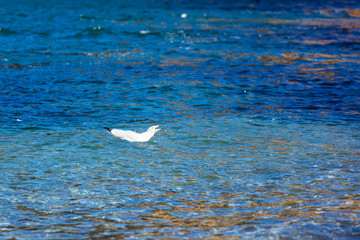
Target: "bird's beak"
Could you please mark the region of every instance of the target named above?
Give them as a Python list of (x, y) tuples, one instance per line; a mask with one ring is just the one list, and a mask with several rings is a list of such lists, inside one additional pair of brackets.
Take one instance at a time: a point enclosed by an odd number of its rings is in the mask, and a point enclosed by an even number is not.
[(160, 126), (158, 125), (156, 125), (155, 128), (156, 131), (160, 131), (162, 129), (156, 129)]

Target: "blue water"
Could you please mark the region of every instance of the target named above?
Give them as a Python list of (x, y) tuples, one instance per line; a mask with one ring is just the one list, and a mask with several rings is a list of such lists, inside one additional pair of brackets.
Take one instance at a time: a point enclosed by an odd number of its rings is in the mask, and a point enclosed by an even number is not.
[[(1, 1), (0, 8), (0, 170), (0, 239), (178, 239), (358, 239), (360, 234), (360, 3), (356, 1), (265, 1), (73, 1), (15, 1)], [(103, 127), (145, 131), (149, 126), (159, 124), (163, 130), (146, 143), (131, 143), (117, 139), (105, 131)]]

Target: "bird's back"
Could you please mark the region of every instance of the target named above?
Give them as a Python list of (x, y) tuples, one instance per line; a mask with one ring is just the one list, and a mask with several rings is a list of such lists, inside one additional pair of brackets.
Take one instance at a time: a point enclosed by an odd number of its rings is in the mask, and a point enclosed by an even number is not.
[(111, 132), (113, 135), (122, 139), (129, 141), (139, 141), (137, 140), (141, 139), (141, 134), (128, 130), (113, 129)]

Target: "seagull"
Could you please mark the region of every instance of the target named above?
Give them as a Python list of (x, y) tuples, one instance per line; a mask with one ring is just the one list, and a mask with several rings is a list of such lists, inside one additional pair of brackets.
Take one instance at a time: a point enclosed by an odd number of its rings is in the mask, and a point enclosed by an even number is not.
[(151, 126), (146, 132), (141, 133), (137, 133), (133, 131), (127, 130), (113, 129), (105, 127), (104, 128), (109, 132), (114, 135), (114, 136), (119, 138), (125, 140), (132, 142), (146, 142), (150, 140), (154, 135), (157, 132), (161, 130), (156, 128), (160, 126), (158, 125), (155, 126)]

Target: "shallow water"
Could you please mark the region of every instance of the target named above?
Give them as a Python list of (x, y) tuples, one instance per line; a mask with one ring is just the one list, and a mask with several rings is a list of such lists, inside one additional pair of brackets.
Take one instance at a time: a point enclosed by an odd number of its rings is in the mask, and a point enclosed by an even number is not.
[[(326, 3), (296, 2), (284, 5), (279, 1), (268, 2), (234, 1), (219, 3), (204, 1), (181, 2), (176, 1), (149, 3), (141, 1), (71, 2), (56, 3), (52, 1), (13, 1), (0, 6), (0, 104), (1, 141), (0, 148), (0, 237), (4, 239), (108, 239), (194, 238), (217, 239), (357, 239), (360, 234), (359, 166), (360, 144), (360, 70), (360, 5), (355, 1), (330, 1)], [(130, 143), (115, 138), (106, 132), (103, 127), (121, 128), (142, 131), (155, 124), (160, 124), (163, 130), (146, 143)]]

